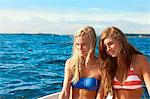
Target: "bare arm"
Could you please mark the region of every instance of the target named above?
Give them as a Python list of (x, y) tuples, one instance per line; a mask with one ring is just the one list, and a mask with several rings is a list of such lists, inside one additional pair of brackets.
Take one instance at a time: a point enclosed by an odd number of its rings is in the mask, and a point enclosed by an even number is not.
[(144, 57), (145, 58), (141, 59), (142, 61), (142, 65), (140, 65), (144, 67), (143, 68), (142, 72), (143, 78), (147, 88), (149, 94), (150, 96), (150, 65), (146, 58)]
[[(96, 99), (106, 99), (106, 97), (104, 95), (104, 89), (101, 83), (100, 82), (99, 88), (97, 94)], [(102, 69), (101, 71), (100, 69), (99, 74), (101, 80), (102, 82)]]
[(138, 62), (139, 66), (140, 66), (142, 71), (141, 71), (143, 79), (146, 85), (149, 95), (150, 95), (150, 65), (145, 56), (142, 55), (138, 56), (138, 60), (137, 58)]
[(106, 97), (104, 97), (104, 91), (102, 87), (103, 86), (99, 86), (99, 89), (98, 90), (96, 99), (106, 99)]
[[(101, 84), (100, 82), (99, 88), (97, 94), (96, 99), (106, 99), (106, 97), (104, 95), (104, 90), (102, 85)], [(103, 69), (99, 68), (99, 76), (102, 82), (102, 70)], [(99, 65), (101, 60), (99, 58), (97, 61), (98, 67)]]
[(69, 58), (66, 62), (65, 67), (65, 71), (64, 78), (63, 87), (61, 92), (59, 96), (59, 99), (69, 99), (70, 95), (71, 81), (71, 75), (70, 64), (70, 60)]

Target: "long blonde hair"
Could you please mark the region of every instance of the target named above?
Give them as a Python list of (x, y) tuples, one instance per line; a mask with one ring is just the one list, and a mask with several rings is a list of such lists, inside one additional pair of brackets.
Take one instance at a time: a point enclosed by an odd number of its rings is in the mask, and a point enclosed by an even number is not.
[[(104, 93), (106, 96), (109, 91), (112, 95), (113, 94), (112, 85), (112, 80), (113, 80), (116, 73), (116, 71), (118, 67), (117, 61), (122, 61), (122, 58), (124, 59), (123, 60), (126, 66), (125, 69), (126, 71), (129, 70), (131, 63), (132, 59), (132, 55), (135, 54), (143, 54), (141, 53), (134, 48), (128, 41), (126, 37), (123, 33), (122, 31), (115, 27), (109, 27), (105, 29), (101, 34), (99, 44), (99, 52), (98, 59), (100, 59), (102, 68), (102, 73), (103, 73), (102, 77), (102, 81), (101, 84), (104, 88)], [(120, 55), (122, 55), (119, 57), (123, 57), (121, 58), (119, 58), (119, 60), (108, 55), (105, 49), (104, 40), (108, 37), (112, 37), (118, 40), (118, 43), (119, 41), (122, 47)], [(124, 76), (126, 76), (125, 74)]]
[[(96, 34), (94, 28), (89, 26), (86, 26), (82, 28), (77, 32), (75, 33), (74, 38), (73, 50), (72, 57), (72, 61), (73, 65), (72, 72), (73, 77), (72, 78), (72, 82), (75, 83), (79, 80), (81, 71), (82, 70), (81, 66), (84, 66), (82, 65), (87, 64), (90, 59), (90, 55), (95, 52), (96, 42)], [(85, 35), (89, 35), (88, 36), (90, 43), (90, 48), (86, 57), (85, 61), (83, 60), (81, 56), (79, 56), (76, 50), (75, 41), (77, 37), (81, 36), (81, 37)]]

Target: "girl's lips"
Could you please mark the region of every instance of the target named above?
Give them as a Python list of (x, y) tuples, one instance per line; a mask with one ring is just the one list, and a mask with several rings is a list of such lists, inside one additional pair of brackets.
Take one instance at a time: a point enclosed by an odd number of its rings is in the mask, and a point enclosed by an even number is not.
[(80, 51), (80, 53), (84, 53), (86, 51)]
[(109, 51), (108, 53), (109, 55), (113, 55), (114, 53), (114, 51)]

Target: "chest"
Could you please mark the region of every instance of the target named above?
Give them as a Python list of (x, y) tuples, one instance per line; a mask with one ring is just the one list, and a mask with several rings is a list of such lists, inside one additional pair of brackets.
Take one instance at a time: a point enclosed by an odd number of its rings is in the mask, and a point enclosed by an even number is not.
[(96, 65), (92, 65), (92, 66), (83, 67), (81, 73), (81, 77), (91, 77), (98, 78), (100, 74), (99, 75), (99, 70), (97, 66)]
[(140, 76), (140, 71), (137, 67), (132, 65), (128, 70), (125, 68), (121, 69), (117, 69), (116, 76), (115, 76), (120, 83), (122, 83), (126, 81), (128, 81), (128, 79), (134, 79), (138, 77), (138, 78), (142, 79), (141, 74)]

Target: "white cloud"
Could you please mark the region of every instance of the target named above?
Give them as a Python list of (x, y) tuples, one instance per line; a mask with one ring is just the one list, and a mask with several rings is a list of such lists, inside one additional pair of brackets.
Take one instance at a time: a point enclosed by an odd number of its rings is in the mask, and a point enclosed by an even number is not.
[(150, 14), (148, 13), (115, 13), (105, 12), (100, 9), (93, 8), (88, 11), (64, 11), (60, 12), (54, 11), (35, 11), (11, 10), (0, 10), (0, 32), (15, 33), (21, 32), (22, 33), (47, 33), (66, 34), (72, 34), (79, 28), (84, 25), (89, 25), (93, 26), (96, 30), (98, 32), (99, 32), (107, 26), (111, 26), (112, 25), (117, 26), (126, 33), (150, 33), (150, 23), (150, 18), (149, 20)]

